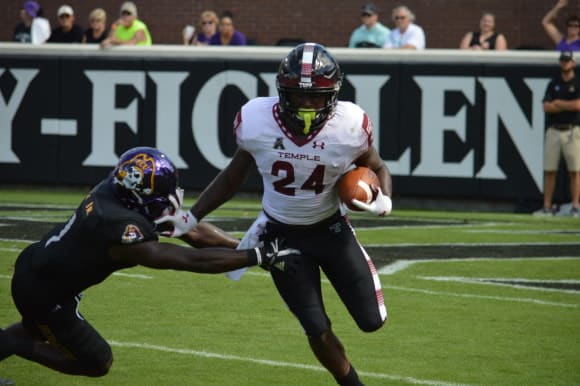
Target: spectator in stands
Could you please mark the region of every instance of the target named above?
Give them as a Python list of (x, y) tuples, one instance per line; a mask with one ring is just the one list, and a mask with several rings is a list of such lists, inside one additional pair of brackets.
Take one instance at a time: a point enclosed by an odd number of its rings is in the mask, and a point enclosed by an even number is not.
[(59, 26), (53, 29), (47, 42), (52, 43), (81, 43), (83, 39), (84, 33), (82, 27), (75, 23), (75, 18), (73, 9), (68, 5), (63, 5), (58, 8), (57, 14)]
[(469, 32), (464, 36), (460, 43), (460, 49), (485, 50), (507, 50), (507, 41), (503, 34), (495, 32), (495, 15), (489, 12), (484, 12), (481, 17), (479, 27), (479, 31)]
[(39, 8), (38, 3), (31, 1), (26, 1), (20, 11), (20, 21), (14, 29), (13, 36), (13, 41), (23, 43), (31, 43), (31, 28), (33, 20)]
[(40, 44), (46, 42), (51, 33), (50, 25), (47, 19), (42, 16), (43, 12), (39, 4), (36, 1), (30, 0), (24, 2), (20, 12), (20, 16), (21, 22), (16, 25), (13, 34), (13, 41), (24, 43)]
[(560, 73), (548, 84), (543, 102), (543, 108), (546, 115), (546, 121), (547, 129), (545, 133), (544, 160), (544, 179), (543, 208), (533, 214), (538, 215), (553, 215), (556, 209), (552, 207), (552, 202), (557, 172), (561, 156), (564, 156), (570, 180), (571, 208), (567, 215), (579, 217), (580, 195), (580, 79), (575, 76), (575, 62), (572, 51), (563, 51), (559, 57)]
[(234, 24), (233, 18), (233, 14), (228, 11), (224, 11), (220, 18), (218, 32), (211, 37), (208, 43), (210, 45), (216, 45), (243, 46), (247, 45), (247, 39), (245, 35), (241, 32), (236, 30)]
[(396, 28), (392, 30), (387, 38), (383, 47), (391, 49), (407, 49), (420, 50), (426, 48), (426, 41), (424, 32), (422, 28), (414, 23), (415, 19), (415, 16), (407, 6), (396, 6), (392, 12), (392, 16)]
[(361, 10), (361, 14), (362, 24), (352, 32), (349, 42), (348, 47), (352, 48), (359, 47), (366, 47), (379, 48), (383, 47), (386, 39), (390, 32), (390, 29), (378, 21), (378, 10), (374, 4), (365, 4)]
[(209, 39), (217, 32), (217, 28), (219, 21), (217, 14), (211, 10), (207, 10), (202, 12), (196, 27), (189, 25), (186, 26), (183, 31), (183, 45), (208, 45)]
[(568, 5), (568, 0), (558, 0), (555, 6), (550, 10), (546, 14), (542, 20), (542, 24), (546, 33), (556, 45), (556, 50), (561, 51), (580, 51), (580, 17), (577, 15), (572, 15), (567, 18), (566, 23), (566, 31), (565, 35), (561, 33), (555, 25), (554, 22), (560, 10)]
[(101, 47), (107, 47), (113, 45), (143, 45), (150, 46), (152, 43), (152, 39), (150, 33), (146, 24), (138, 19), (137, 8), (133, 2), (128, 1), (123, 3), (120, 9), (120, 18), (114, 23), (108, 38), (101, 42)]
[(83, 43), (100, 43), (107, 38), (109, 34), (109, 30), (107, 29), (106, 12), (101, 8), (95, 8), (89, 15), (89, 28), (85, 31), (83, 39)]

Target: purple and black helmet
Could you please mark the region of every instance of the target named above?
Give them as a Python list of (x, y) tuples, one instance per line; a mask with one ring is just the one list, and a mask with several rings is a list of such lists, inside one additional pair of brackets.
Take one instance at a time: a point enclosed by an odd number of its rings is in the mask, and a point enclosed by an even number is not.
[(122, 154), (117, 165), (111, 175), (111, 183), (117, 196), (124, 205), (131, 209), (135, 209), (152, 221), (166, 214), (172, 214), (180, 207), (182, 199), (181, 190), (178, 186), (179, 181), (177, 168), (165, 154), (155, 148), (147, 147), (135, 147)]

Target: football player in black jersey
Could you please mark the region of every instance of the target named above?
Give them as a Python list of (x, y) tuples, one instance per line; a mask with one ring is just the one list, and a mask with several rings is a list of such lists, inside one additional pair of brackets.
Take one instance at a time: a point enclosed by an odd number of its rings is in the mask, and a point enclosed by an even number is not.
[(39, 241), (28, 246), (17, 259), (12, 282), (12, 297), (23, 320), (0, 331), (0, 360), (14, 354), (64, 373), (96, 377), (106, 375), (112, 363), (112, 353), (109, 345), (97, 331), (78, 311), (82, 291), (101, 282), (117, 270), (138, 265), (159, 269), (169, 269), (205, 273), (221, 273), (249, 266), (259, 265), (267, 269), (292, 269), (298, 251), (278, 248), (277, 242), (256, 249), (234, 250), (238, 242), (208, 223), (202, 223), (191, 232), (185, 234), (180, 238), (195, 247), (211, 247), (200, 250), (158, 241), (158, 234), (163, 232), (154, 221), (162, 216), (176, 212), (181, 206), (183, 193), (179, 187), (177, 169), (165, 154), (153, 148), (139, 146), (124, 153), (110, 176), (98, 184), (84, 199), (69, 220), (57, 226)]

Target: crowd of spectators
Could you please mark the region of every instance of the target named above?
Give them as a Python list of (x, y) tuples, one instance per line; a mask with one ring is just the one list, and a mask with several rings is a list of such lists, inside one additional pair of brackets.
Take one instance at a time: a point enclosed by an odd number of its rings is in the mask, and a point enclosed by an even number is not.
[[(49, 22), (43, 15), (43, 11), (37, 0), (28, 0), (23, 3), (20, 13), (20, 21), (14, 29), (13, 40), (17, 42), (37, 44), (46, 43), (97, 43), (104, 47), (115, 45), (151, 45), (153, 40), (146, 24), (137, 18), (137, 6), (129, 0), (121, 5), (119, 18), (108, 27), (106, 12), (100, 8), (94, 9), (88, 17), (89, 25), (84, 31), (75, 21), (75, 14), (71, 5), (63, 4), (57, 9), (58, 26), (51, 30)], [(360, 14), (361, 24), (353, 30), (346, 45), (352, 48), (364, 48), (407, 49), (420, 50), (428, 47), (425, 31), (417, 22), (416, 17), (410, 8), (404, 5), (396, 6), (391, 12), (392, 29), (379, 20), (380, 11), (374, 3), (362, 5)], [(214, 10), (206, 10), (200, 14), (197, 23), (184, 26), (182, 33), (182, 41), (184, 45), (196, 46), (211, 45), (247, 45), (252, 43), (243, 33), (235, 28), (233, 13), (225, 11), (219, 16)], [(557, 0), (556, 4), (546, 13), (541, 23), (547, 35), (554, 43), (555, 49), (561, 51), (565, 50), (580, 51), (580, 15), (569, 15), (565, 22), (565, 29), (562, 33), (556, 25), (557, 16), (568, 4), (569, 0)], [(508, 40), (504, 34), (495, 30), (495, 15), (490, 12), (482, 12), (478, 28), (468, 32), (461, 39), (458, 48), (474, 50), (508, 50)]]

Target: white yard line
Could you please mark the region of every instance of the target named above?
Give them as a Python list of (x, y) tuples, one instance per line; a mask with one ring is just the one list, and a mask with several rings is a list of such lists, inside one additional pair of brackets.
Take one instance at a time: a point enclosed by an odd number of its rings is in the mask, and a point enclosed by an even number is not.
[(20, 239), (16, 239), (0, 238), (0, 242), (8, 242), (19, 243), (23, 243), (30, 244), (37, 241), (38, 240), (30, 240)]
[(132, 274), (121, 272), (115, 272), (111, 275), (118, 276), (126, 277), (130, 278), (147, 279), (153, 279), (154, 277), (152, 276), (140, 274)]
[(553, 292), (565, 293), (577, 295), (580, 295), (580, 291), (569, 289), (536, 286), (524, 285), (527, 283), (549, 284), (551, 283), (580, 285), (580, 280), (571, 279), (565, 280), (540, 280), (516, 278), (498, 278), (494, 277), (482, 278), (475, 277), (435, 276), (414, 276), (420, 279), (425, 280), (447, 282), (455, 282), (471, 284), (476, 284), (509, 287), (532, 291)]
[[(547, 242), (485, 242), (483, 243), (418, 243), (376, 244), (364, 244), (364, 248), (373, 247), (382, 247), (387, 249), (390, 247), (433, 247), (431, 246), (440, 247), (447, 247), (466, 246), (470, 247), (489, 246), (526, 246), (530, 245), (539, 246), (553, 246), (561, 243)], [(580, 242), (563, 242), (560, 244), (571, 245), (576, 245), (580, 246)]]
[(578, 257), (566, 256), (562, 256), (560, 257), (536, 257), (532, 258), (524, 257), (515, 257), (495, 258), (491, 257), (487, 258), (484, 257), (480, 258), (451, 258), (425, 259), (403, 260), (397, 260), (390, 264), (380, 268), (377, 272), (382, 275), (392, 275), (404, 270), (413, 265), (420, 263), (448, 263), (466, 261), (492, 261), (497, 262), (519, 260), (528, 260), (532, 259), (535, 261), (548, 260), (552, 261), (557, 260), (562, 260), (579, 259)]
[[(325, 369), (319, 366), (304, 364), (247, 357), (196, 350), (172, 348), (165, 346), (144, 343), (126, 342), (114, 341), (109, 341), (111, 346), (125, 348), (134, 348), (151, 350), (186, 355), (208, 358), (232, 361), (239, 361), (262, 365), (277, 367), (293, 368), (303, 370), (322, 372), (326, 372)], [(458, 386), (459, 384), (442, 381), (421, 379), (411, 377), (356, 370), (362, 376), (370, 378), (384, 379), (394, 381), (404, 382), (409, 384), (420, 385), (445, 386)]]
[[(141, 279), (153, 279), (154, 277), (152, 276), (140, 274), (133, 274), (121, 272), (115, 272), (111, 275), (130, 278)], [(0, 275), (0, 279), (10, 279), (13, 277), (10, 275)]]
[(565, 303), (546, 301), (530, 298), (511, 297), (507, 297), (484, 295), (469, 294), (438, 291), (429, 290), (406, 287), (388, 285), (382, 286), (387, 289), (421, 293), (427, 295), (456, 297), (481, 299), (488, 300), (501, 301), (525, 303), (531, 303), (541, 305), (568, 308), (580, 308), (580, 304)]
[[(569, 308), (580, 308), (580, 304), (563, 303), (546, 301), (530, 298), (510, 297), (492, 296), (472, 294), (428, 290), (416, 288), (387, 285), (383, 285), (383, 289), (397, 290), (402, 291), (422, 293), (427, 295), (440, 296), (446, 296), (468, 298), (482, 299), (500, 301), (526, 303), (531, 303), (541, 305)], [(244, 274), (256, 276), (269, 277), (269, 274), (266, 273), (249, 271)], [(327, 279), (322, 279), (321, 282), (325, 284), (331, 284)]]

